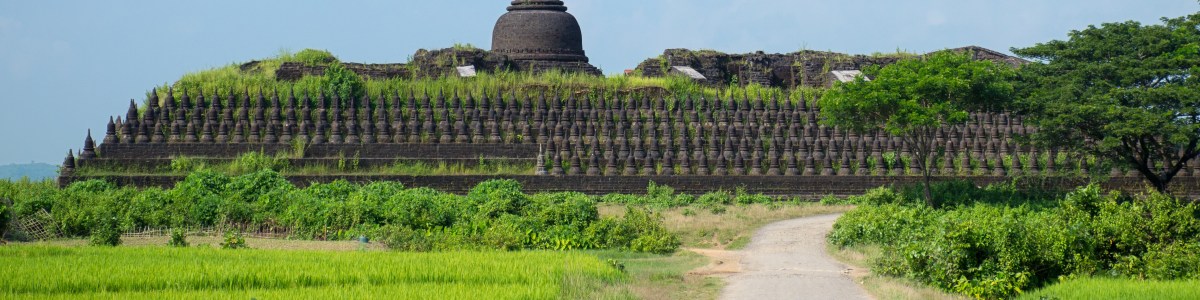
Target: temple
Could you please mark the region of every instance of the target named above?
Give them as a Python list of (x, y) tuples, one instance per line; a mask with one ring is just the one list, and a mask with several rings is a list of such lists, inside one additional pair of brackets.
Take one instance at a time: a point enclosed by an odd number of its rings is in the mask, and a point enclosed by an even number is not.
[[(592, 194), (644, 192), (649, 181), (671, 186), (682, 192), (745, 189), (749, 192), (813, 197), (854, 194), (885, 184), (919, 181), (909, 147), (899, 138), (879, 131), (862, 134), (821, 125), (816, 93), (799, 93), (791, 96), (743, 94), (714, 96), (622, 93), (545, 88), (478, 91), (431, 91), (397, 87), (351, 99), (339, 98), (338, 94), (244, 91), (153, 91), (142, 108), (131, 101), (123, 117), (110, 118), (99, 145), (88, 131), (81, 150), (68, 152), (59, 181), (63, 185), (87, 179), (104, 179), (125, 185), (168, 186), (182, 179), (179, 175), (92, 175), (74, 172), (79, 168), (169, 169), (174, 159), (185, 157), (208, 162), (228, 162), (247, 152), (286, 153), (289, 166), (336, 166), (337, 170), (385, 166), (405, 162), (460, 164), (467, 167), (496, 163), (531, 165), (529, 175), (373, 175), (319, 174), (291, 175), (287, 178), (298, 184), (344, 180), (359, 182), (390, 180), (454, 192), (462, 192), (479, 182), (496, 177), (514, 178), (533, 191), (577, 191)], [(601, 71), (588, 63), (579, 24), (561, 1), (517, 0), (495, 24), (491, 51), (476, 49), (420, 50), (408, 64), (346, 66), (366, 78), (407, 78), (464, 76), (454, 70), (468, 65), (479, 71), (504, 70), (536, 73), (552, 70), (598, 75)], [(966, 124), (945, 127), (937, 131), (936, 174), (987, 183), (1033, 174), (1108, 174), (1119, 184), (1141, 186), (1135, 172), (1099, 166), (1082, 155), (1015, 143), (1012, 138), (1032, 130), (1017, 114), (973, 113)], [(634, 72), (650, 77), (677, 72), (716, 87), (753, 84), (782, 88), (825, 87), (848, 71), (896, 62), (897, 57), (858, 56), (812, 51), (781, 55), (758, 53), (740, 55), (673, 49), (640, 65)], [(321, 74), (321, 67), (292, 64), (283, 64), (275, 76), (282, 82)], [(975, 47), (950, 50), (972, 52), (977, 58), (1017, 65), (1027, 62), (985, 49)], [(1183, 177), (1200, 177), (1200, 161), (1194, 160), (1179, 174)], [(563, 176), (586, 176), (587, 180), (562, 180)]]

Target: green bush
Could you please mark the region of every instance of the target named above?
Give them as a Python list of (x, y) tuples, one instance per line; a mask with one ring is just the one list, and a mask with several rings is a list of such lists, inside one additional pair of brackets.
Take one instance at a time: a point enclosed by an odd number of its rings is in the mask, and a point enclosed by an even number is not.
[(643, 205), (658, 209), (662, 209), (692, 205), (697, 203), (696, 197), (686, 194), (676, 194), (676, 190), (669, 186), (656, 184), (654, 181), (648, 184), (646, 195), (641, 195), (619, 194), (617, 193), (607, 194), (598, 198), (599, 202), (615, 204), (638, 205)]
[(521, 190), (522, 188), (519, 182), (509, 179), (501, 180), (495, 179), (480, 183), (469, 192), (468, 198), (479, 207), (479, 213), (491, 218), (499, 217), (502, 214), (518, 214), (522, 207), (526, 206), (528, 200), (525, 194)]
[(305, 49), (291, 55), (291, 57), (283, 59), (284, 61), (295, 62), (299, 62), (303, 63), (307, 66), (315, 66), (326, 65), (339, 61), (332, 53), (324, 50)]
[(611, 193), (600, 197), (600, 202), (614, 204), (639, 205), (643, 205), (647, 204), (647, 197), (627, 194)]
[[(636, 211), (621, 219), (600, 219), (595, 198), (579, 193), (549, 193), (526, 195), (518, 182), (511, 180), (492, 180), (481, 183), (463, 197), (426, 188), (406, 189), (401, 183), (381, 182), (359, 185), (342, 180), (298, 188), (277, 172), (267, 168), (232, 177), (207, 169), (196, 170), (171, 189), (149, 188), (145, 189), (121, 188), (99, 180), (76, 183), (62, 190), (52, 184), (24, 185), (0, 180), (0, 196), (15, 198), (14, 206), (3, 206), (5, 214), (15, 207), (29, 215), (44, 208), (52, 214), (51, 229), (68, 237), (92, 236), (98, 244), (112, 244), (122, 231), (138, 228), (193, 228), (219, 226), (286, 231), (294, 238), (341, 240), (364, 236), (378, 239), (396, 249), (419, 250), (497, 249), (502, 250), (529, 249), (561, 250), (582, 249), (642, 249), (661, 253), (675, 249), (675, 238), (663, 229), (660, 219)], [(224, 243), (237, 248), (236, 235), (230, 232), (230, 239)], [(633, 241), (644, 236), (634, 247)]]
[(679, 247), (681, 243), (677, 236), (665, 231), (652, 231), (637, 236), (630, 244), (629, 249), (633, 251), (663, 254), (668, 254), (673, 252)]
[(1139, 272), (1130, 275), (1134, 277), (1158, 280), (1191, 279), (1200, 279), (1200, 242), (1178, 242), (1165, 245), (1157, 245), (1148, 251), (1140, 260)]
[(237, 175), (244, 174), (266, 170), (273, 170), (277, 171), (282, 170), (288, 166), (288, 161), (285, 157), (279, 156), (270, 156), (260, 152), (248, 152), (235, 158), (233, 162), (228, 165), (228, 173)]
[(716, 191), (714, 192), (710, 192), (703, 194), (696, 199), (696, 203), (702, 205), (725, 205), (732, 204), (733, 197), (732, 194), (727, 191)]
[(343, 101), (347, 102), (352, 101), (356, 101), (364, 97), (366, 90), (365, 84), (362, 78), (354, 72), (344, 67), (341, 63), (333, 62), (326, 68), (323, 80), (323, 86), (324, 90), (333, 92)]
[(11, 210), (12, 202), (5, 198), (0, 198), (0, 240), (3, 240), (8, 230), (8, 227), (12, 219), (12, 214)]
[(833, 195), (827, 195), (823, 197), (817, 202), (824, 205), (841, 205), (852, 204), (849, 197), (845, 198), (838, 197)]
[(631, 243), (636, 234), (635, 230), (619, 219), (611, 218), (603, 218), (590, 224), (584, 231), (584, 235), (587, 242), (595, 248), (605, 249), (622, 248)]
[(120, 230), (121, 220), (117, 219), (120, 215), (118, 212), (124, 209), (124, 201), (120, 201), (129, 190), (117, 188), (113, 185), (99, 180), (91, 180), (72, 184), (53, 197), (53, 203), (50, 211), (55, 223), (56, 231), (71, 236), (83, 236), (92, 235), (93, 229), (108, 227), (116, 231)]
[(847, 203), (859, 205), (878, 205), (893, 204), (897, 205), (906, 204), (919, 204), (925, 202), (908, 200), (905, 196), (897, 193), (892, 189), (888, 187), (879, 187), (867, 191), (867, 192), (862, 195), (851, 196), (844, 199)]
[(675, 206), (686, 206), (695, 204), (696, 197), (688, 194), (679, 194), (674, 197)]
[(772, 198), (764, 195), (762, 193), (754, 194), (747, 193), (744, 188), (740, 187), (736, 189), (735, 194), (733, 201), (738, 204), (766, 204), (772, 202)]
[(183, 173), (188, 173), (205, 168), (206, 164), (201, 160), (195, 158), (189, 157), (174, 157), (170, 162), (169, 168), (172, 172)]
[(858, 199), (862, 204), (838, 220), (828, 238), (831, 244), (839, 246), (862, 245), (880, 245), (883, 251), (872, 267), (879, 273), (912, 278), (946, 290), (981, 298), (1003, 298), (1068, 277), (1110, 275), (1169, 280), (1200, 277), (1200, 217), (1195, 204), (1159, 194), (1150, 194), (1134, 199), (1115, 193), (1104, 193), (1094, 185), (1080, 188), (1055, 201), (1027, 200), (1008, 198), (1019, 194), (1006, 187), (969, 188), (962, 186), (953, 189), (966, 192), (957, 195), (972, 198), (970, 204), (949, 202), (940, 209), (931, 208), (881, 189), (872, 191)]
[(828, 236), (829, 243), (839, 246), (848, 246), (858, 244), (884, 244), (893, 242), (897, 239), (913, 235), (913, 229), (926, 227), (937, 212), (923, 207), (911, 207), (891, 204), (861, 206), (846, 213), (834, 224), (834, 229)]
[[(1028, 186), (1018, 188), (1018, 179), (1011, 182), (997, 183), (981, 187), (968, 180), (959, 179), (932, 183), (930, 187), (935, 207), (948, 208), (967, 206), (979, 203), (1016, 206), (1021, 205), (1042, 205), (1053, 204), (1055, 199), (1062, 197), (1064, 193), (1054, 190), (1043, 190), (1044, 187)], [(918, 205), (925, 202), (923, 186), (918, 184), (899, 187), (899, 198), (891, 199), (912, 205)]]
[(96, 224), (92, 231), (89, 243), (96, 246), (117, 246), (121, 244), (121, 232), (119, 228), (119, 221), (113, 212), (108, 212), (97, 216)]
[(652, 181), (648, 184), (646, 198), (644, 202), (657, 207), (666, 208), (677, 206), (675, 199), (675, 191), (672, 187), (664, 185), (658, 185)]
[(223, 239), (220, 245), (222, 249), (242, 249), (247, 247), (244, 235), (241, 231), (226, 231), (224, 234)]
[(636, 238), (630, 242), (628, 249), (635, 251), (665, 254), (675, 251), (681, 243), (677, 236), (666, 230), (662, 223), (662, 216), (642, 209), (628, 208), (624, 220), (626, 226), (635, 233)]
[[(395, 194), (382, 204), (381, 211), (383, 218), (391, 224), (401, 225), (415, 229), (427, 229), (439, 227), (449, 227), (453, 225), (465, 208), (460, 202), (456, 196), (438, 192), (428, 188), (417, 188), (405, 190)], [(472, 214), (467, 211), (467, 215)]]
[(382, 240), (390, 249), (404, 251), (416, 251), (423, 252), (435, 250), (433, 241), (441, 235), (427, 230), (417, 230), (404, 226), (386, 226), (380, 230), (384, 232)]
[(186, 231), (181, 229), (173, 229), (170, 234), (170, 239), (167, 246), (176, 247), (188, 247), (189, 245), (186, 239)]
[(569, 226), (576, 229), (581, 230), (598, 219), (599, 215), (595, 202), (592, 198), (584, 194), (576, 192), (566, 192), (562, 193), (539, 194), (531, 197), (528, 205), (522, 215), (530, 216), (539, 223), (550, 226), (559, 225)]

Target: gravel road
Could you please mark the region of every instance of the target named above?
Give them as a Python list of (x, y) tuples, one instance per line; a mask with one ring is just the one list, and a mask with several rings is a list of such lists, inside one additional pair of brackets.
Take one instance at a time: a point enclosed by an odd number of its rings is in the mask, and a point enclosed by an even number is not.
[(855, 271), (826, 254), (825, 237), (832, 229), (833, 224), (841, 214), (830, 214), (782, 221), (770, 224), (757, 231), (746, 248), (740, 251), (740, 271), (725, 277), (728, 284), (722, 293), (721, 299), (738, 300), (802, 299), (871, 299), (864, 289), (853, 281), (848, 273)]

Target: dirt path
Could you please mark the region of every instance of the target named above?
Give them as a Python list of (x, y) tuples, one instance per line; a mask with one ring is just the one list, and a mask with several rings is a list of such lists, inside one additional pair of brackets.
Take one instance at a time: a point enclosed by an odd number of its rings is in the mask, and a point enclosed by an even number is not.
[(718, 251), (714, 253), (700, 253), (714, 258), (714, 265), (708, 266), (714, 274), (726, 273), (728, 284), (722, 293), (721, 299), (743, 300), (796, 299), (871, 299), (865, 290), (851, 279), (850, 273), (862, 271), (852, 269), (826, 255), (825, 237), (840, 214), (830, 214), (782, 221), (770, 224), (757, 231), (746, 248), (740, 251)]

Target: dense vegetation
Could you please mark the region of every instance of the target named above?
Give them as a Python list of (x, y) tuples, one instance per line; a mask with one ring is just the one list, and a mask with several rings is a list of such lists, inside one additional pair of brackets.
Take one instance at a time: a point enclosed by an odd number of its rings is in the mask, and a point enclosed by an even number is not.
[[(602, 77), (553, 71), (537, 74), (518, 72), (481, 72), (475, 77), (465, 78), (457, 77), (421, 78), (411, 79), (397, 78), (384, 80), (359, 77), (342, 66), (340, 60), (327, 51), (306, 49), (295, 53), (283, 52), (274, 57), (258, 60), (248, 64), (235, 64), (186, 74), (175, 82), (156, 87), (161, 99), (166, 99), (166, 91), (173, 90), (175, 99), (180, 99), (185, 91), (194, 97), (201, 92), (207, 97), (218, 94), (223, 98), (231, 93), (239, 93), (263, 91), (269, 99), (272, 92), (283, 98), (294, 92), (297, 97), (301, 95), (336, 94), (343, 99), (357, 99), (364, 94), (374, 97), (381, 95), (419, 95), (456, 94), (478, 98), (489, 95), (516, 93), (525, 96), (536, 93), (589, 95), (608, 99), (617, 96), (644, 95), (685, 95), (727, 98), (748, 95), (779, 96), (784, 99), (812, 99), (820, 90), (801, 88), (787, 90), (756, 85), (736, 86), (720, 89), (708, 87), (682, 76), (652, 77), (621, 75)], [(330, 70), (323, 76), (307, 76), (295, 81), (280, 81), (275, 79), (275, 71), (285, 62), (299, 62), (309, 65), (327, 66)]]
[(39, 211), (49, 211), (49, 229), (68, 237), (90, 236), (95, 244), (117, 244), (121, 232), (143, 228), (187, 228), (229, 226), (252, 231), (283, 231), (298, 239), (348, 239), (364, 235), (383, 241), (393, 248), (420, 251), (468, 249), (557, 249), (626, 249), (643, 252), (670, 253), (679, 246), (678, 238), (664, 229), (658, 215), (634, 207), (622, 218), (599, 218), (594, 198), (578, 193), (524, 194), (516, 181), (494, 180), (481, 183), (463, 197), (426, 188), (405, 189), (401, 183), (385, 182), (357, 185), (342, 181), (296, 188), (277, 172), (267, 169), (233, 177), (209, 170), (196, 171), (170, 189), (119, 188), (107, 182), (95, 180), (76, 183), (60, 190), (48, 182), (40, 183), (0, 181), (0, 198), (14, 199), (12, 210), (17, 215), (37, 218)]
[(143, 174), (186, 176), (195, 171), (208, 170), (231, 176), (241, 175), (263, 169), (270, 168), (285, 176), (300, 175), (466, 175), (534, 175), (536, 163), (482, 158), (470, 164), (460, 162), (456, 163), (421, 161), (417, 160), (409, 161), (400, 160), (386, 164), (371, 166), (362, 166), (357, 156), (333, 158), (322, 164), (295, 165), (290, 161), (303, 155), (284, 151), (271, 156), (262, 152), (253, 151), (241, 154), (231, 159), (220, 159), (180, 156), (172, 158), (168, 164), (152, 165), (123, 165), (115, 164), (77, 167), (72, 175), (78, 176), (132, 175)]
[(882, 252), (874, 262), (873, 269), (879, 273), (910, 278), (950, 291), (981, 298), (998, 298), (1007, 297), (1066, 278), (1094, 276), (1111, 276), (1142, 279), (1200, 279), (1200, 212), (1196, 204), (1156, 193), (1135, 198), (1114, 193), (1104, 193), (1095, 185), (1082, 187), (1061, 197), (1051, 193), (1034, 193), (1018, 191), (1008, 184), (979, 188), (964, 182), (935, 184), (935, 199), (955, 199), (955, 201), (939, 203), (939, 209), (925, 205), (916, 192), (897, 192), (889, 188), (881, 188), (847, 200), (861, 205), (839, 219), (828, 239), (835, 246), (881, 246)]
[(414, 253), (282, 251), (250, 250), (229, 251), (209, 248), (121, 247), (64, 248), (36, 246), (0, 247), (0, 278), (0, 297), (11, 299), (37, 298), (72, 299), (119, 299), (308, 298), (347, 298), (364, 299), (385, 297), (390, 299), (475, 298), (485, 294), (490, 299), (568, 299), (589, 298), (595, 287), (623, 282), (626, 276), (612, 266), (591, 255), (575, 252), (472, 252)]
[(10, 200), (0, 198), (0, 240), (3, 240), (3, 238), (8, 231), (8, 226), (12, 219), (12, 212), (10, 208), (12, 204)]
[(1022, 56), (1044, 62), (1025, 65), (1019, 84), (1026, 95), (1019, 97), (1023, 114), (1030, 116), (1029, 121), (1041, 129), (1032, 136), (1044, 145), (1078, 149), (1105, 159), (1124, 163), (1136, 170), (1160, 192), (1165, 192), (1172, 180), (1189, 161), (1200, 155), (1200, 67), (1200, 12), (1179, 18), (1164, 18), (1162, 24), (1144, 25), (1133, 21), (1105, 24), (1071, 32), (1067, 41), (1056, 40), (1013, 51)]
[(993, 110), (1009, 102), (1013, 94), (1012, 71), (1007, 65), (985, 60), (974, 60), (971, 53), (938, 52), (918, 59), (905, 59), (884, 67), (870, 67), (864, 71), (873, 81), (861, 76), (846, 84), (838, 84), (820, 101), (822, 123), (866, 133), (882, 130), (894, 136), (902, 138), (906, 146), (911, 148), (915, 166), (924, 176), (926, 198), (931, 200), (929, 186), (937, 155), (949, 150), (939, 143), (938, 133), (944, 131), (946, 127), (966, 124), (970, 113)]

